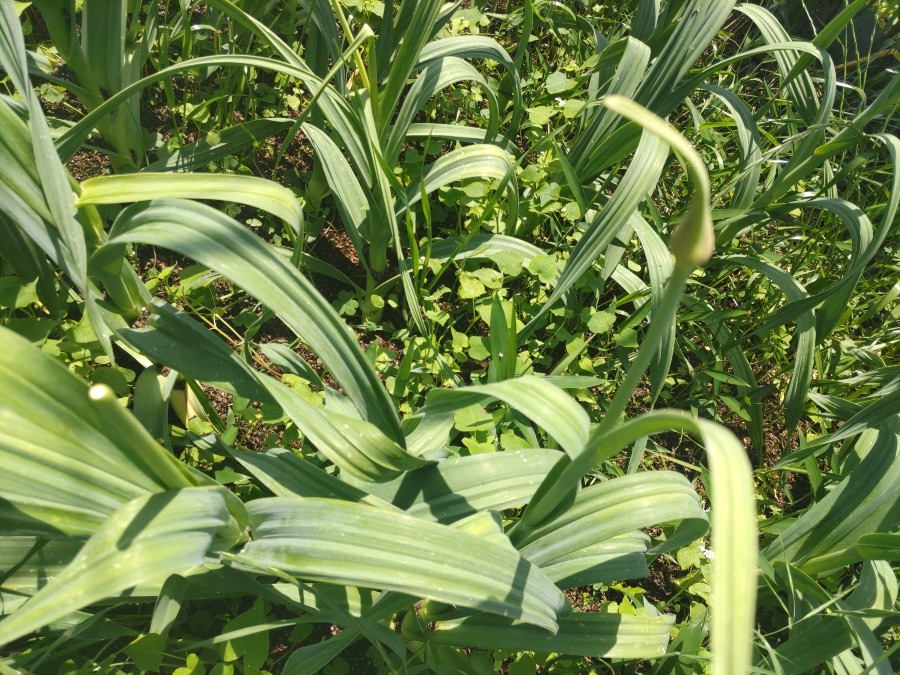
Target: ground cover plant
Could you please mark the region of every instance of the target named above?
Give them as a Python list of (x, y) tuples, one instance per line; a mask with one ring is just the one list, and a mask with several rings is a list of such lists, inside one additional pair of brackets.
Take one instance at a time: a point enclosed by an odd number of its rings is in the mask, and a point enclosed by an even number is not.
[(761, 3), (685, 0), (621, 3), (366, 1), (154, 3), (0, 0), (0, 539), (0, 672), (344, 673), (349, 672), (893, 673), (900, 669), (896, 644), (900, 507), (897, 212), (900, 195), (896, 2)]

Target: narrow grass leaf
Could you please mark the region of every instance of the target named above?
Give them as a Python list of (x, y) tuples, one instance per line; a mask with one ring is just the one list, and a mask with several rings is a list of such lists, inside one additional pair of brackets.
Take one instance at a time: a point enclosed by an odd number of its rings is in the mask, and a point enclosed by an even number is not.
[(764, 554), (771, 560), (783, 560), (811, 573), (827, 571), (831, 565), (845, 557), (841, 552), (856, 546), (863, 536), (878, 533), (890, 533), (900, 522), (900, 503), (897, 499), (900, 483), (900, 421), (895, 415), (881, 425), (876, 441), (858, 466), (822, 499), (816, 503), (766, 547)]

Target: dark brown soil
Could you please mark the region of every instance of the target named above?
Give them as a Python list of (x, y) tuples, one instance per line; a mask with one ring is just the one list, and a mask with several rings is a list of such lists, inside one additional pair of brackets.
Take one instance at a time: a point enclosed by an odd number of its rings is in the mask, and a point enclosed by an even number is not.
[(109, 157), (104, 153), (94, 150), (81, 150), (75, 154), (66, 166), (69, 172), (79, 183), (85, 180), (110, 173), (110, 164)]

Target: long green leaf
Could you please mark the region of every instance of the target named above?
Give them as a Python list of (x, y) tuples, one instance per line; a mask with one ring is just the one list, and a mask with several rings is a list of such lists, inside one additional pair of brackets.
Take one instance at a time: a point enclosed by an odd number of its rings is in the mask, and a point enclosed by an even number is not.
[[(871, 665), (875, 658), (882, 650), (878, 639), (871, 633), (880, 623), (878, 616), (866, 620), (851, 613), (869, 610), (886, 611), (892, 608), (897, 598), (897, 581), (889, 565), (883, 561), (863, 564), (859, 586), (845, 600), (836, 600), (800, 570), (779, 567), (779, 577), (785, 590), (803, 598), (797, 604), (804, 608), (815, 603), (801, 620), (796, 622), (789, 638), (776, 648), (775, 656), (782, 671), (791, 675), (805, 673), (858, 644), (863, 648), (867, 665)], [(880, 675), (890, 675), (892, 671), (888, 662), (873, 670)], [(838, 612), (824, 614), (821, 606), (835, 604)]]
[[(797, 343), (794, 370), (784, 399), (786, 424), (789, 434), (793, 433), (803, 414), (811, 382), (815, 355), (816, 335), (815, 319), (812, 310), (806, 310), (795, 315), (797, 324)], [(778, 267), (765, 261), (747, 256), (730, 256), (722, 259), (726, 262), (745, 266), (762, 273), (778, 286), (789, 302), (797, 302), (809, 296), (806, 290), (790, 274)]]
[[(254, 538), (234, 559), (234, 564), (248, 563), (283, 570), (302, 579), (385, 589), (515, 618), (553, 632), (557, 629), (556, 616), (568, 607), (564, 596), (538, 569), (523, 559), (511, 548), (459, 530), (366, 505), (318, 499), (270, 498), (249, 502)], [(469, 563), (473, 558), (482, 561), (476, 572)]]
[(628, 221), (640, 202), (654, 189), (669, 152), (665, 143), (652, 134), (643, 135), (631, 164), (613, 194), (571, 252), (565, 268), (556, 281), (554, 289), (547, 301), (527, 325), (520, 330), (518, 339), (520, 344), (537, 326), (540, 319), (575, 283), (598, 259)]
[(459, 620), (439, 621), (427, 636), (428, 642), (464, 647), (550, 652), (606, 658), (641, 659), (662, 656), (665, 652), (674, 618), (670, 616), (649, 617), (621, 614), (576, 612), (559, 619), (559, 631), (554, 635), (527, 626), (513, 625), (507, 620), (486, 615), (477, 615)]
[(157, 200), (152, 203), (130, 206), (119, 215), (110, 234), (109, 245), (129, 242), (148, 243), (168, 248), (218, 271), (261, 301), (307, 342), (329, 369), (362, 415), (396, 442), (403, 443), (402, 432), (390, 398), (349, 330), (333, 309), (298, 271), (273, 254), (268, 245), (227, 216), (209, 207), (197, 203), (174, 200)]
[(212, 163), (221, 160), (230, 155), (237, 155), (247, 147), (261, 145), (269, 137), (277, 134), (294, 125), (294, 120), (283, 118), (265, 118), (251, 120), (223, 129), (194, 142), (183, 146), (145, 167), (141, 172), (153, 172), (176, 171), (183, 172), (206, 168)]
[(148, 318), (149, 328), (119, 331), (122, 337), (155, 359), (189, 376), (227, 391), (256, 400), (277, 403), (317, 448), (341, 469), (361, 480), (383, 480), (402, 470), (421, 467), (429, 463), (409, 454), (373, 425), (347, 412), (356, 412), (351, 403), (348, 411), (337, 405), (344, 397), (336, 393), (331, 397), (329, 409), (323, 410), (311, 404), (301, 396), (267, 376), (259, 374), (242, 361), (235, 352), (190, 318), (155, 300)]
[[(202, 565), (206, 556), (214, 546), (231, 547), (239, 541), (221, 489), (217, 488), (188, 488), (145, 496), (127, 503), (117, 511), (95, 532), (72, 562), (16, 612), (0, 621), (0, 645), (9, 643), (55, 620), (101, 599), (115, 596), (138, 585), (162, 584), (171, 573), (185, 572)], [(225, 537), (217, 542), (220, 533)]]
[(479, 512), (498, 511), (522, 505), (529, 501), (541, 479), (548, 473), (559, 457), (559, 451), (539, 449), (525, 449), (451, 458), (403, 475), (390, 481), (359, 484), (365, 491), (419, 518), (447, 524)]
[(769, 559), (789, 562), (810, 573), (824, 572), (846, 557), (843, 552), (856, 546), (863, 536), (878, 532), (891, 533), (900, 522), (900, 502), (896, 499), (900, 486), (900, 418), (893, 416), (882, 425), (874, 444), (857, 467), (821, 500), (815, 504), (767, 546), (764, 552)]
[(109, 388), (101, 386), (90, 388), (61, 364), (9, 330), (0, 327), (0, 363), (5, 375), (0, 381), (0, 448), (4, 469), (0, 476), (0, 516), (6, 534), (89, 535), (122, 504), (152, 492), (201, 484), (205, 477), (194, 473), (163, 449), (137, 421), (116, 402)]
[(377, 120), (377, 131), (379, 136), (383, 135), (396, 109), (402, 93), (419, 60), (423, 48), (433, 37), (433, 30), (442, 4), (441, 0), (420, 0), (408, 6), (414, 7), (408, 27), (404, 33), (404, 37), (391, 60), (389, 73), (385, 85), (378, 95), (380, 113)]
[[(440, 157), (428, 167), (427, 172), (423, 178), (413, 183), (408, 190), (406, 207), (419, 202), (423, 193), (430, 194), (441, 187), (467, 179), (476, 178), (501, 181), (508, 178), (513, 170), (513, 165), (507, 152), (491, 145), (476, 145), (457, 148)], [(506, 184), (510, 199), (517, 205), (518, 197), (514, 180), (510, 180)], [(511, 211), (515, 213), (517, 209), (511, 207)]]
[(366, 249), (362, 231), (371, 215), (370, 195), (363, 188), (350, 165), (337, 145), (327, 134), (311, 124), (304, 124), (302, 128), (317, 155), (329, 186), (333, 192), (344, 229), (352, 242), (359, 258), (364, 265), (368, 264)]
[(690, 483), (682, 476), (673, 472), (656, 471), (623, 476), (581, 490), (571, 506), (558, 516), (515, 541), (516, 546), (530, 560), (540, 566), (599, 542), (639, 529), (657, 525), (678, 523), (679, 527), (653, 552), (664, 552), (692, 542), (704, 535), (708, 528), (708, 520)]
[(89, 204), (118, 204), (152, 200), (157, 198), (184, 199), (221, 199), (245, 204), (272, 213), (288, 224), (296, 234), (302, 231), (303, 213), (299, 202), (290, 190), (272, 181), (258, 177), (233, 174), (182, 174), (142, 172), (134, 175), (108, 175), (89, 179), (81, 183), (81, 192), (75, 205), (79, 207)]
[(570, 456), (574, 457), (580, 454), (588, 440), (589, 419), (586, 413), (571, 396), (545, 379), (527, 376), (491, 384), (454, 389), (435, 389), (429, 393), (426, 405), (420, 413), (425, 416), (431, 413), (441, 414), (458, 410), (473, 404), (492, 399), (501, 400), (533, 421), (550, 434)]
[[(679, 411), (655, 411), (611, 427), (602, 434), (594, 432), (583, 454), (570, 465), (551, 473), (551, 479), (564, 486), (570, 483), (569, 475), (580, 478), (593, 465), (616, 454), (621, 448), (644, 436), (675, 429), (689, 431), (703, 437), (703, 445), (710, 462), (710, 491), (712, 506), (712, 547), (716, 555), (713, 564), (712, 605), (713, 668), (716, 673), (746, 672), (751, 661), (756, 590), (755, 575), (757, 560), (757, 534), (755, 496), (749, 463), (741, 443), (725, 428)], [(511, 532), (512, 541), (517, 545), (529, 537), (529, 528), (520, 526)]]

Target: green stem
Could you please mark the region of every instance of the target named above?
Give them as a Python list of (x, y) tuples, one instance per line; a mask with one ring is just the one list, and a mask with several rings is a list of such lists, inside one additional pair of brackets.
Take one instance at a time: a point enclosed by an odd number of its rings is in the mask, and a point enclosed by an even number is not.
[(667, 331), (674, 320), (683, 290), (693, 268), (676, 263), (673, 272), (666, 285), (659, 313), (653, 316), (649, 329), (635, 359), (631, 364), (625, 379), (618, 389), (601, 422), (593, 431), (584, 451), (578, 456), (570, 460), (568, 456), (561, 458), (543, 481), (521, 519), (510, 532), (513, 542), (523, 539), (528, 533), (552, 517), (555, 512), (572, 501), (581, 479), (596, 463), (597, 452), (604, 439), (616, 426), (639, 385)]
[(666, 286), (660, 305), (661, 311), (659, 315), (652, 315), (650, 327), (634, 361), (629, 368), (625, 381), (620, 385), (601, 422), (594, 433), (601, 436), (617, 423), (633, 396), (657, 351), (658, 346), (663, 343), (665, 334), (674, 319), (686, 282), (694, 268), (676, 265)]
[[(340, 5), (339, 0), (329, 0), (329, 1), (343, 31), (345, 39), (349, 45), (352, 43), (352, 31)], [(358, 50), (354, 50), (354, 59), (365, 88), (371, 93), (372, 90), (366, 66)]]

